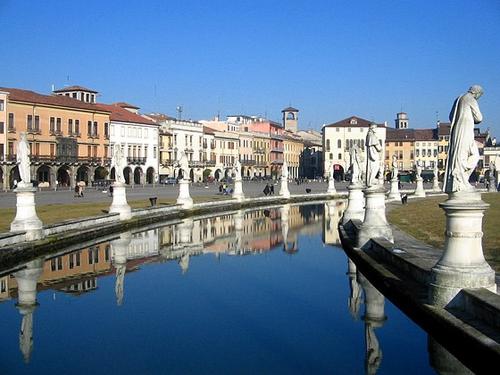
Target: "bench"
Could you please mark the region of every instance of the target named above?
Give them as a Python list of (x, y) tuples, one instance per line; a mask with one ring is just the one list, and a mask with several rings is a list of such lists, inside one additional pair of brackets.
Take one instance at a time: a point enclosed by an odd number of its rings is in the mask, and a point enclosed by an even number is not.
[(157, 197), (150, 197), (149, 199), (151, 206), (156, 206), (157, 201)]

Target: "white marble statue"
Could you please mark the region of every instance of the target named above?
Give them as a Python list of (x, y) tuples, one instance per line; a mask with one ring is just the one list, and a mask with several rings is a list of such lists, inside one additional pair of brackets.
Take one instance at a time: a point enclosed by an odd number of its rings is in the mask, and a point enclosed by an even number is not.
[(483, 89), (478, 85), (473, 85), (465, 94), (457, 98), (454, 103), (450, 115), (450, 120), (451, 124), (450, 133), (449, 147), (443, 186), (443, 191), (449, 194), (459, 192), (470, 192), (476, 190), (469, 182), (469, 178), (476, 167), (480, 157), (478, 149), (474, 139), (474, 125), (482, 122), (482, 115), (479, 108), (477, 100), (483, 95)]
[(189, 175), (189, 165), (186, 153), (182, 151), (181, 150), (180, 155), (181, 155), (179, 160), (178, 165), (180, 169), (182, 172), (182, 178), (185, 180), (187, 180)]
[(114, 145), (114, 149), (111, 166), (115, 168), (115, 181), (119, 183), (125, 183), (125, 180), (123, 172), (125, 165), (125, 159), (123, 155), (121, 144), (117, 143)]
[(370, 125), (365, 144), (367, 153), (366, 174), (366, 185), (368, 188), (376, 185), (379, 183), (378, 176), (380, 169), (380, 152), (382, 151), (382, 147), (377, 136), (375, 132), (377, 125), (373, 123)]
[(398, 175), (397, 158), (398, 157), (394, 154), (392, 157), (392, 164), (391, 162), (392, 167), (391, 178), (392, 180), (397, 179)]
[(362, 165), (362, 161), (363, 161), (361, 153), (361, 151), (357, 145), (355, 145), (349, 150), (350, 158), (351, 180), (352, 185), (353, 184), (357, 184), (360, 180), (360, 172)]
[(19, 141), (17, 143), (17, 151), (16, 160), (18, 167), (20, 177), (21, 181), (18, 185), (23, 186), (28, 186), (31, 182), (30, 159), (30, 152), (29, 145), (26, 139), (26, 133), (21, 132)]
[(434, 179), (438, 180), (439, 179), (439, 175), (438, 164), (437, 159), (434, 163), (433, 171), (434, 177)]
[(334, 179), (334, 175), (333, 162), (331, 162), (329, 163), (328, 172), (328, 176), (329, 180), (333, 180)]
[(422, 162), (421, 160), (417, 160), (415, 165), (416, 173), (416, 180), (419, 180), (423, 178), (421, 176), (422, 172), (422, 166), (423, 168)]
[(289, 174), (288, 170), (288, 166), (286, 161), (284, 161), (282, 166), (281, 175), (283, 179), (288, 179)]
[(233, 166), (234, 175), (235, 179), (241, 179), (241, 164), (239, 160), (240, 159), (236, 159), (236, 160)]

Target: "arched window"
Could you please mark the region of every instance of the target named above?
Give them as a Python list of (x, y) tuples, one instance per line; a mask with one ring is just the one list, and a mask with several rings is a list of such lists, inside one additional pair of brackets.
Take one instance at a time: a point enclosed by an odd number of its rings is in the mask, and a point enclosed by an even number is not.
[(295, 120), (295, 116), (293, 112), (288, 112), (286, 115), (286, 119), (289, 120)]
[(341, 143), (342, 143), (340, 139), (337, 141), (337, 147), (340, 148), (341, 148)]

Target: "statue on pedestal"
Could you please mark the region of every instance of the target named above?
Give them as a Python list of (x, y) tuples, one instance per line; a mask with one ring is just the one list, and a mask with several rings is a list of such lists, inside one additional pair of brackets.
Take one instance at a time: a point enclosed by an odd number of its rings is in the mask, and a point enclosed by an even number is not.
[(186, 152), (181, 151), (181, 156), (179, 160), (178, 165), (181, 172), (182, 170), (182, 178), (183, 180), (187, 180), (188, 179), (189, 169), (189, 165), (187, 157), (185, 153)]
[(281, 175), (283, 179), (288, 179), (289, 174), (288, 171), (288, 166), (286, 161), (284, 161), (282, 167), (281, 171)]
[(125, 183), (125, 179), (124, 177), (123, 170), (125, 166), (125, 160), (123, 155), (122, 148), (120, 143), (115, 143), (114, 148), (113, 155), (111, 165), (112, 169), (114, 166), (115, 170), (115, 181), (119, 183)]
[(417, 181), (422, 179), (421, 175), (422, 173), (422, 166), (423, 168), (422, 162), (421, 160), (417, 160), (415, 165), (416, 175), (416, 179)]
[(397, 179), (398, 175), (397, 158), (398, 157), (394, 154), (392, 157), (392, 161), (391, 166), (392, 164), (391, 180)]
[(357, 145), (356, 144), (349, 150), (350, 158), (351, 180), (351, 184), (356, 184), (361, 181), (360, 180), (360, 171), (362, 166), (363, 158), (362, 159), (361, 151)]
[(380, 172), (380, 152), (382, 151), (382, 147), (378, 138), (375, 132), (377, 125), (372, 123), (369, 128), (365, 143), (367, 152), (366, 179), (366, 186), (369, 188), (375, 186), (379, 184), (378, 175)]
[(23, 186), (27, 186), (31, 184), (30, 158), (30, 152), (29, 145), (26, 138), (26, 133), (21, 132), (19, 141), (17, 143), (17, 149), (16, 162), (18, 166), (19, 173), (21, 181), (17, 185), (21, 187)]
[(241, 180), (241, 164), (239, 160), (240, 159), (236, 159), (236, 160), (233, 167), (234, 172), (234, 176), (236, 180)]
[(471, 192), (476, 189), (469, 182), (469, 178), (476, 167), (480, 157), (478, 149), (474, 137), (474, 125), (479, 124), (482, 120), (482, 115), (479, 108), (477, 100), (483, 95), (483, 89), (478, 85), (473, 85), (465, 94), (457, 98), (454, 103), (450, 115), (450, 120), (451, 124), (448, 157), (446, 163), (446, 167), (443, 186), (443, 191), (449, 194), (459, 192)]

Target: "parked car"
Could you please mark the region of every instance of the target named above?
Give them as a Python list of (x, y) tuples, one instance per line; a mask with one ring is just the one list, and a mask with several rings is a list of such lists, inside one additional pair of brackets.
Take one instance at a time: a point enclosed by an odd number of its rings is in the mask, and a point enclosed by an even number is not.
[(178, 182), (176, 178), (172, 177), (168, 177), (164, 179), (163, 183), (169, 185), (167, 184), (172, 184), (172, 185), (177, 183)]

